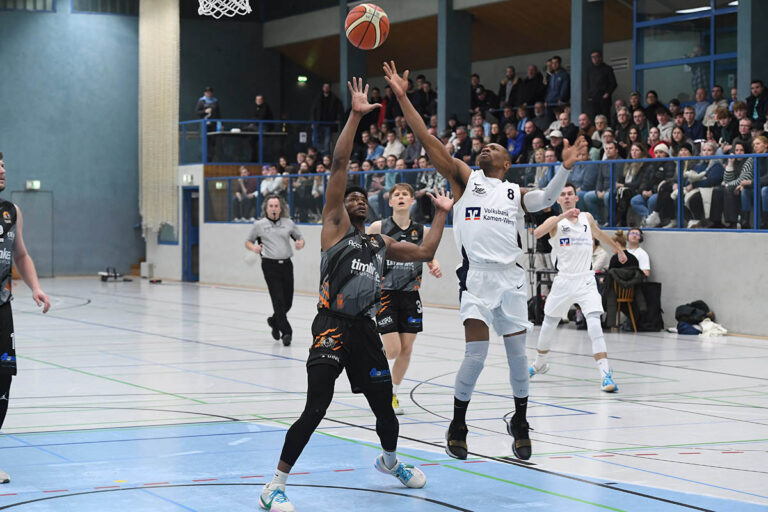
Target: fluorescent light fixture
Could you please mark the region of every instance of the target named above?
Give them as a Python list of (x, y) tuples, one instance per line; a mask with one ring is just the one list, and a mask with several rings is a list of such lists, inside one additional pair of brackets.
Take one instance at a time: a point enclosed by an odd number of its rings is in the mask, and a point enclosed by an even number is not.
[(700, 7), (685, 9), (676, 10), (677, 15), (678, 14), (687, 14), (706, 11), (708, 11), (712, 8), (709, 6), (702, 6), (704, 7)]
[(739, 3), (738, 0), (735, 0), (728, 3), (729, 6), (738, 6)]
[(40, 190), (41, 186), (41, 184), (40, 180), (26, 180), (26, 190)]
[(308, 81), (308, 77), (303, 75), (299, 75), (296, 80), (300, 83), (304, 83)]

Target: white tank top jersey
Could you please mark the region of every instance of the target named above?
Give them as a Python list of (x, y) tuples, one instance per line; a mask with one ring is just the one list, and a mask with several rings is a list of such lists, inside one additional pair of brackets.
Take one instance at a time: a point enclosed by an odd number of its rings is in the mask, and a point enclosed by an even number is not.
[(576, 222), (572, 222), (568, 219), (564, 219), (558, 222), (556, 235), (548, 240), (553, 248), (553, 255), (556, 262), (556, 267), (560, 274), (582, 274), (591, 272), (592, 266), (593, 239), (590, 225), (586, 213), (580, 213)]
[(454, 236), (459, 253), (471, 263), (488, 264), (497, 264), (502, 267), (512, 265), (522, 253), (518, 240), (518, 226), (523, 225), (523, 214), (520, 187), (516, 184), (485, 176), (483, 170), (474, 170), (469, 177), (465, 191), (453, 209), (453, 222)]

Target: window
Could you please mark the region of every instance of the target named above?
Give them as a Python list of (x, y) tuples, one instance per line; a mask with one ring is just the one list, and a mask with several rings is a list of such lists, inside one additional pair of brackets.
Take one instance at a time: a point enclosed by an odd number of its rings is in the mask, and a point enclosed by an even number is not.
[(55, 12), (55, 0), (0, 0), (0, 10), (11, 11), (49, 12)]
[(125, 15), (134, 16), (138, 16), (139, 12), (139, 0), (72, 0), (72, 13), (110, 14)]

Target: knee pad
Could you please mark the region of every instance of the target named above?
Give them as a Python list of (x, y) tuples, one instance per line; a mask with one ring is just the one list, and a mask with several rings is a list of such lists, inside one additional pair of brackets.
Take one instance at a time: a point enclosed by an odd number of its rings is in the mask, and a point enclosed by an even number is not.
[(588, 333), (592, 342), (592, 352), (595, 354), (607, 352), (607, 349), (603, 334), (601, 323), (601, 315), (595, 311), (587, 315), (586, 318)]
[(526, 334), (504, 337), (504, 343), (509, 366), (509, 377), (514, 396), (520, 398), (528, 396), (529, 390), (529, 383), (528, 362), (525, 352)]
[(464, 359), (457, 374), (455, 384), (455, 397), (464, 401), (469, 401), (473, 392), (476, 382), (484, 366), (484, 362), (487, 356), (489, 345), (489, 341), (474, 341), (472, 342), (466, 342)]

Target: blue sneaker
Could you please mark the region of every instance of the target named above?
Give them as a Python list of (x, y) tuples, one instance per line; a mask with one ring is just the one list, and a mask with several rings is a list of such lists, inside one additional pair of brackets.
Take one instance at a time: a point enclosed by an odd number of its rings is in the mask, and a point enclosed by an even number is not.
[(529, 378), (533, 378), (536, 374), (543, 374), (548, 372), (550, 368), (550, 364), (546, 363), (540, 368), (536, 368), (534, 364), (532, 364), (529, 368)]
[(295, 512), (295, 508), (288, 499), (285, 493), (285, 485), (276, 485), (269, 483), (264, 487), (260, 497), (259, 504), (261, 508), (268, 511), (281, 512)]
[(407, 465), (397, 460), (393, 468), (388, 468), (384, 462), (384, 457), (382, 453), (375, 461), (375, 468), (382, 473), (394, 476), (405, 486), (411, 488), (423, 488), (426, 484), (426, 476), (421, 470), (411, 465)]
[(604, 374), (601, 387), (602, 391), (606, 392), (611, 393), (618, 391), (618, 387), (615, 383), (612, 377), (612, 371)]

